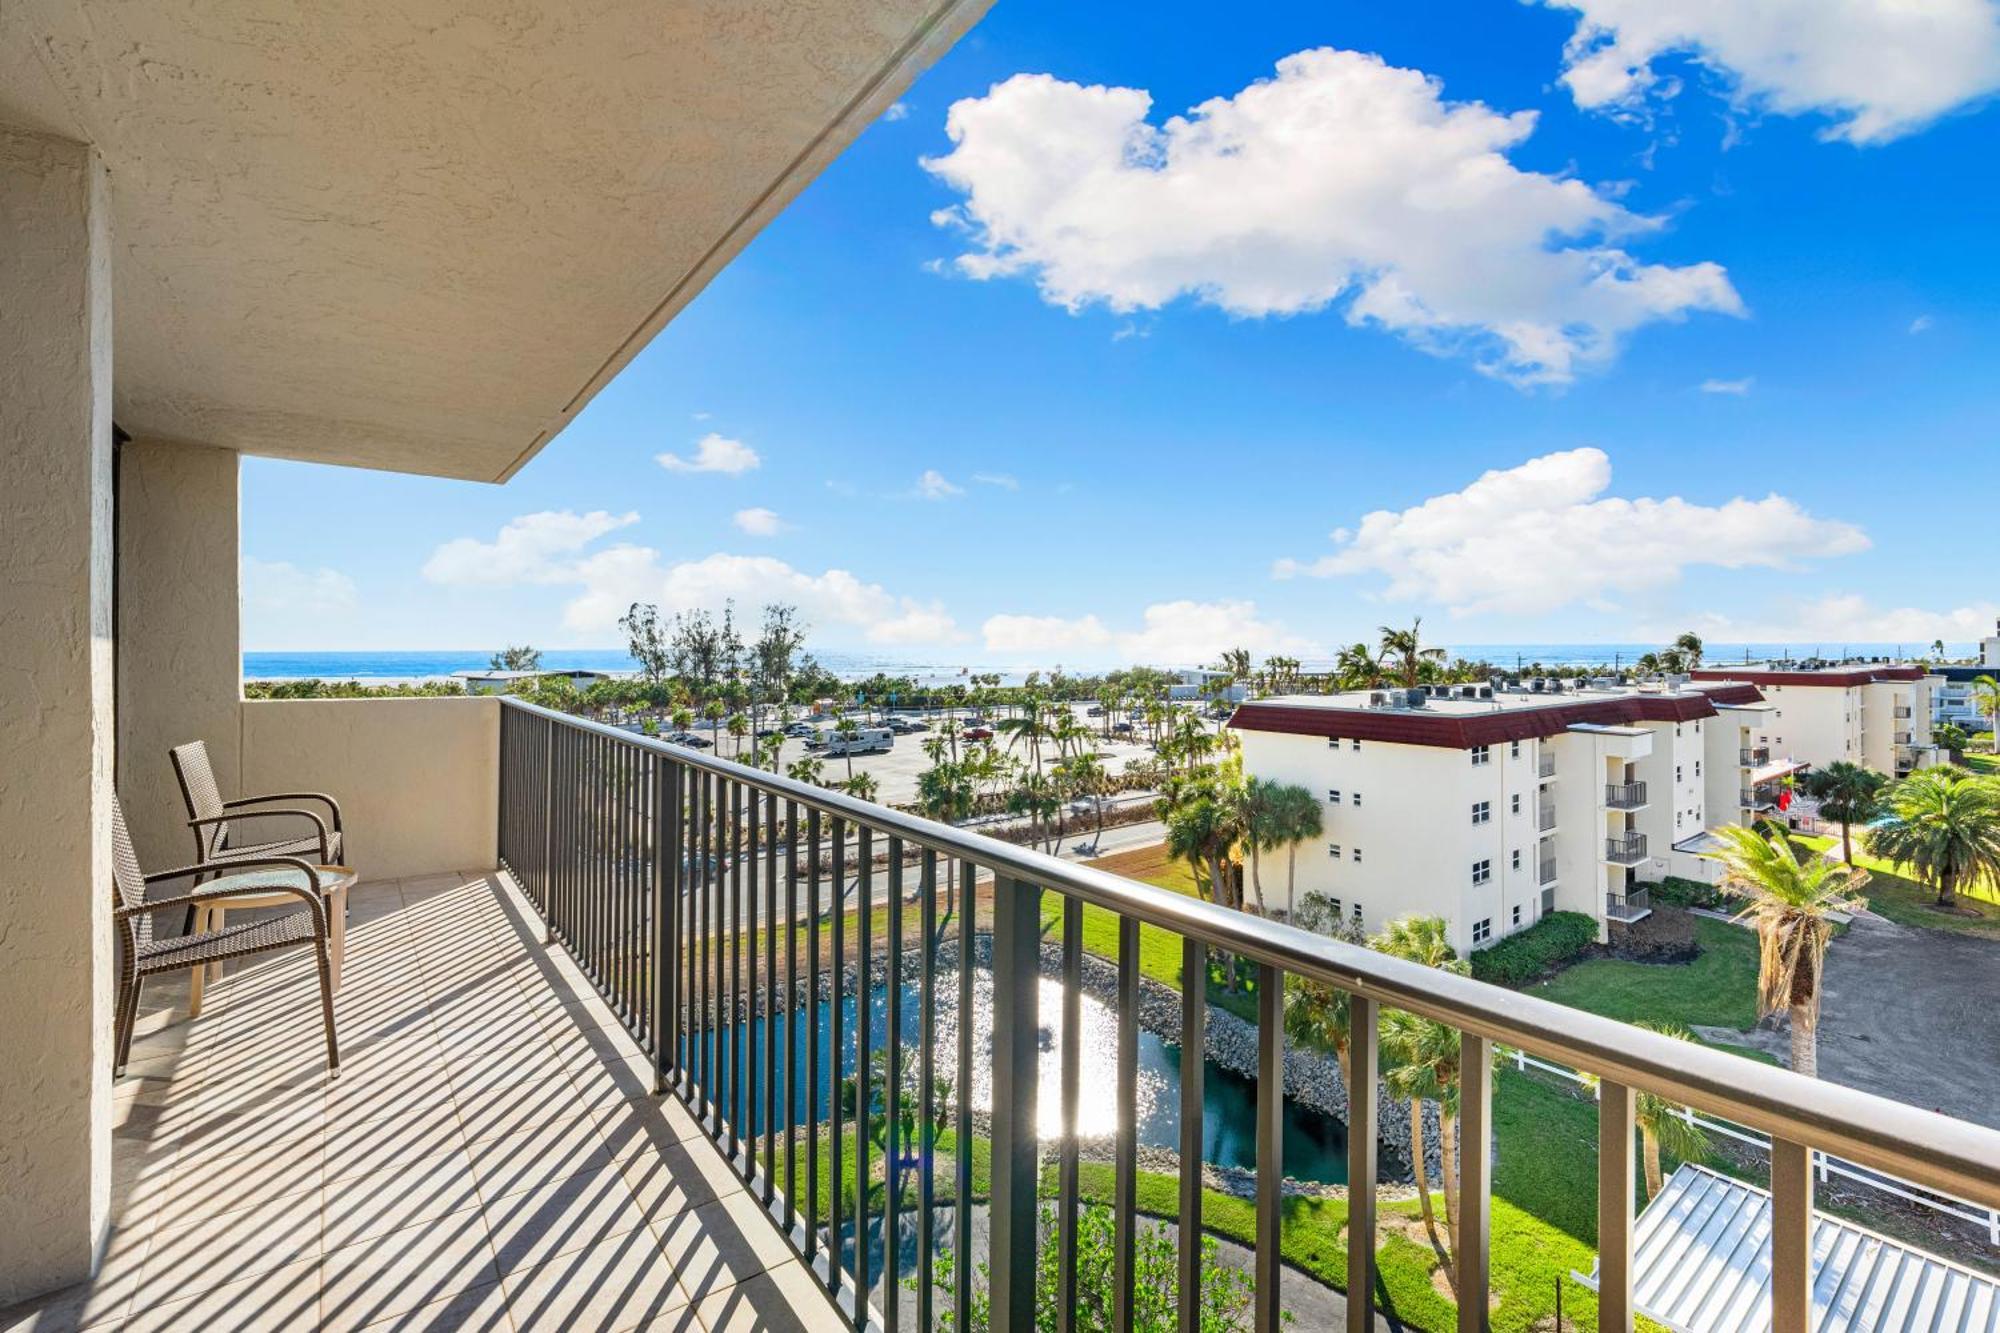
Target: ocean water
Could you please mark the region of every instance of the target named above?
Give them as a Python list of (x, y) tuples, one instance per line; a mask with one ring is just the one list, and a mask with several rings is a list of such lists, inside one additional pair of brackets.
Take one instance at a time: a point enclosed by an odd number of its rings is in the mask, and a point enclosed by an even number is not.
[[(440, 678), (489, 666), (489, 651), (374, 651), (244, 652), (242, 673), (247, 680), (318, 679), (385, 683)], [(1538, 662), (1546, 667), (1625, 666), (1661, 645), (1638, 643), (1447, 644), (1451, 657), (1486, 661), (1505, 670)], [(1019, 683), (1030, 668), (1017, 663), (1004, 666), (981, 664), (976, 658), (956, 662), (829, 652), (816, 654), (825, 667), (844, 678), (861, 679), (879, 672), (931, 685), (962, 681), (969, 674), (998, 673), (1005, 683)], [(1716, 665), (1778, 657), (1903, 656), (1927, 651), (1926, 644), (1805, 642), (1752, 644), (1715, 642), (1706, 645), (1705, 664)], [(637, 663), (622, 649), (544, 650), (543, 666), (620, 672), (637, 670)], [(1975, 645), (1947, 643), (1947, 657), (1975, 655)], [(1303, 664), (1308, 671), (1327, 666), (1325, 661), (1306, 659)], [(1062, 664), (1048, 663), (1035, 668), (1046, 672)]]

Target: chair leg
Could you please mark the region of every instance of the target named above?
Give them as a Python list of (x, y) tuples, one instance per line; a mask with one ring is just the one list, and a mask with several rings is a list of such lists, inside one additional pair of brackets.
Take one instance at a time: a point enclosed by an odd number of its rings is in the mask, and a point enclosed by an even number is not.
[(143, 978), (135, 976), (127, 986), (121, 988), (116, 1019), (114, 1077), (122, 1075), (128, 1060), (136, 1022), (136, 1015)]
[(330, 964), (324, 940), (316, 945), (315, 954), (318, 972), (328, 1059), (328, 1071), (330, 1075), (338, 1075), (339, 1059), (335, 1028)]

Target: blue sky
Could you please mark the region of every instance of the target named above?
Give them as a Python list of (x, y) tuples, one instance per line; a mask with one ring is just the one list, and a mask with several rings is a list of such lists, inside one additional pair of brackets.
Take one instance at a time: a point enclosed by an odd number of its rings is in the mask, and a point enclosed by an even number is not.
[[(246, 649), (613, 646), (624, 604), (800, 603), (821, 647), (925, 660), (1088, 664), (1196, 660), (1232, 643), (1311, 656), (1418, 613), (1441, 642), (1632, 641), (1695, 626), (1717, 639), (1962, 641), (1988, 630), (1997, 611), (1984, 521), (2000, 507), (1997, 379), (2000, 4), (1943, 0), (1915, 20), (1887, 0), (1827, 12), (1799, 0), (1729, 6), (1596, 0), (1226, 8), (1002, 0), (512, 482), (504, 488), (247, 459), (243, 475)], [(288, 500), (303, 486), (359, 524), (299, 530)]]

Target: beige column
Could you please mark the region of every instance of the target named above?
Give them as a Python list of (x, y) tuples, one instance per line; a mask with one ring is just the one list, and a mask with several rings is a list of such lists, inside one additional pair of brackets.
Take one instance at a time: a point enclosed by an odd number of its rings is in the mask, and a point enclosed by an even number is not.
[(108, 188), (102, 164), (86, 145), (0, 128), (0, 1016), (0, 1305), (85, 1278), (95, 1267), (106, 1225), (110, 1187), (109, 1098), (112, 992), (108, 829), (113, 747), (111, 663), (111, 322)]
[(206, 740), (219, 785), (228, 798), (240, 794), (240, 666), (238, 576), (238, 455), (231, 450), (134, 439), (120, 448), (117, 468), (118, 582), (117, 624), (118, 788), (142, 863), (150, 870), (186, 865), (194, 858), (194, 844), (167, 754), (169, 747), (195, 739)]

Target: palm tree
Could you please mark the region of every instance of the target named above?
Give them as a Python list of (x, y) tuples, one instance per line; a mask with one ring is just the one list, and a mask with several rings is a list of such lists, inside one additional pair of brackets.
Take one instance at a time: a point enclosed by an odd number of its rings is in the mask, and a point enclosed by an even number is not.
[(1803, 783), (1807, 793), (1818, 800), (1820, 813), (1841, 824), (1843, 860), (1852, 865), (1851, 825), (1865, 823), (1879, 814), (1881, 795), (1889, 780), (1886, 775), (1848, 761), (1837, 761), (1807, 776)]
[(1724, 872), (1719, 887), (1728, 894), (1749, 900), (1738, 919), (1752, 923), (1760, 941), (1758, 1004), (1764, 1017), (1786, 1009), (1790, 1017), (1792, 1069), (1816, 1078), (1816, 1030), (1825, 950), (1833, 929), (1830, 913), (1863, 911), (1867, 901), (1855, 894), (1869, 878), (1864, 870), (1816, 856), (1803, 864), (1782, 830), (1767, 838), (1756, 829), (1723, 825), (1712, 831), (1724, 844), (1719, 856)]
[(1937, 890), (1937, 906), (1948, 909), (1954, 907), (1958, 885), (1984, 877), (2000, 880), (2000, 784), (1955, 767), (1945, 766), (1920, 770), (1892, 787), (1885, 798), (1886, 818), (1871, 830), (1870, 849), (1900, 869), (1907, 867)]
[(843, 741), (843, 755), (846, 766), (847, 779), (850, 783), (854, 778), (853, 766), (853, 742), (858, 738), (859, 726), (851, 717), (842, 717), (835, 728), (835, 735)]
[(1442, 662), (1446, 656), (1444, 648), (1423, 648), (1420, 636), (1421, 617), (1416, 617), (1407, 630), (1380, 627), (1381, 654), (1385, 662), (1394, 662), (1403, 686), (1413, 688), (1420, 683), (1426, 664)]
[(786, 767), (786, 776), (796, 781), (812, 785), (823, 785), (824, 762), (814, 756), (803, 756)]
[(1978, 702), (1980, 712), (1984, 714), (1992, 728), (1991, 742), (1993, 753), (2000, 754), (2000, 680), (1991, 674), (1982, 674), (1971, 681), (1971, 690)]
[(758, 744), (760, 766), (768, 767), (773, 774), (779, 773), (779, 763), (784, 737), (779, 734), (768, 734)]
[(1205, 875), (1210, 900), (1226, 906), (1241, 906), (1231, 901), (1223, 862), (1243, 832), (1236, 804), (1210, 789), (1184, 798), (1166, 816), (1166, 846), (1170, 857), (1188, 862), (1199, 884)]
[(1692, 631), (1685, 631), (1676, 638), (1673, 646), (1683, 663), (1689, 668), (1698, 667), (1703, 659), (1704, 647), (1702, 638)]
[(1265, 848), (1283, 845), (1282, 800), (1277, 794), (1280, 785), (1252, 775), (1234, 791), (1243, 832), (1242, 840), (1249, 857), (1253, 890), (1259, 916), (1269, 916), (1261, 881), (1261, 853)]
[[(1658, 1196), (1663, 1186), (1661, 1159), (1663, 1152), (1683, 1161), (1697, 1159), (1706, 1152), (1708, 1144), (1706, 1133), (1687, 1116), (1686, 1108), (1654, 1093), (1641, 1089), (1635, 1095), (1635, 1120), (1641, 1135), (1643, 1165), (1648, 1200)], [(1677, 1040), (1694, 1042), (1693, 1033), (1679, 1023), (1641, 1019), (1635, 1025)]]
[(1386, 682), (1381, 661), (1364, 643), (1357, 642), (1339, 650), (1334, 670), (1339, 686), (1344, 689), (1367, 689), (1380, 687)]
[(848, 778), (844, 785), (845, 792), (863, 801), (875, 801), (879, 789), (877, 779), (871, 774), (865, 771)]
[(1276, 784), (1274, 794), (1278, 813), (1276, 821), (1278, 840), (1287, 849), (1287, 902), (1289, 910), (1297, 911), (1296, 870), (1298, 849), (1301, 843), (1315, 841), (1324, 834), (1324, 822), (1322, 806), (1317, 796), (1306, 787), (1290, 784)]
[(742, 756), (745, 740), (750, 734), (752, 729), (748, 717), (744, 714), (739, 712), (731, 715), (727, 722), (727, 729), (734, 742), (734, 754), (739, 760)]

